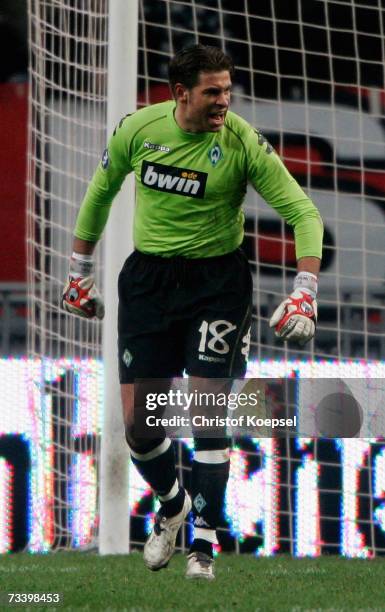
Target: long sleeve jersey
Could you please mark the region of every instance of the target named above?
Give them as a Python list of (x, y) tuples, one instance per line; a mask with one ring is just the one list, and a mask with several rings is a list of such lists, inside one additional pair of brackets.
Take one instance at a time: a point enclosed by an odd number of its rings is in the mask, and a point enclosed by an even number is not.
[(235, 113), (228, 111), (224, 126), (217, 132), (190, 133), (180, 128), (174, 118), (175, 102), (169, 101), (144, 108), (124, 118), (115, 129), (86, 193), (79, 212), (75, 230), (75, 237), (93, 242), (99, 239), (106, 223), (112, 202), (127, 174), (134, 171), (136, 184), (136, 202), (134, 220), (134, 246), (140, 251), (167, 257), (178, 255), (190, 258), (207, 257), (225, 254), (234, 250), (242, 243), (244, 220), (242, 206), (248, 182), (294, 229), (297, 259), (306, 256), (322, 257), (322, 222), (317, 209), (285, 167), (281, 160), (260, 132)]

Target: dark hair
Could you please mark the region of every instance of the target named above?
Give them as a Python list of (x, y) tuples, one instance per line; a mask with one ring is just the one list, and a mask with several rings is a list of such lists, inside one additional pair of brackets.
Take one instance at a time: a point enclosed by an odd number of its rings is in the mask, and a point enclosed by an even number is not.
[(227, 55), (218, 47), (198, 44), (185, 48), (178, 52), (171, 60), (169, 64), (169, 80), (172, 91), (174, 91), (175, 84), (179, 82), (189, 89), (193, 88), (199, 82), (199, 72), (216, 72), (225, 70), (229, 71), (231, 78), (234, 73), (234, 65), (232, 59)]

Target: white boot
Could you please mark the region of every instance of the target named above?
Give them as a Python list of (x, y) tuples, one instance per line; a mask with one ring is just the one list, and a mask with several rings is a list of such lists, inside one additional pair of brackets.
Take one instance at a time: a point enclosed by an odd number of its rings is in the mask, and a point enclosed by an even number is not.
[(192, 505), (190, 497), (185, 490), (185, 497), (182, 509), (178, 514), (172, 517), (168, 518), (158, 514), (156, 515), (154, 527), (145, 544), (144, 549), (144, 561), (146, 566), (153, 571), (166, 567), (174, 552), (176, 539), (178, 532), (191, 509)]
[(208, 555), (202, 552), (194, 551), (188, 555), (187, 559), (188, 559), (187, 563), (186, 578), (193, 579), (198, 578), (202, 579), (213, 580), (215, 577), (213, 570), (214, 563), (212, 558)]

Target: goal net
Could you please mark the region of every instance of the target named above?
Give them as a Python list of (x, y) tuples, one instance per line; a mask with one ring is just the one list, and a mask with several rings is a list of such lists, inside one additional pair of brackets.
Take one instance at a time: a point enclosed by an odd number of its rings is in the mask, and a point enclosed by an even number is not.
[[(65, 315), (61, 309), (61, 295), (68, 270), (69, 257), (72, 251), (73, 230), (79, 205), (105, 145), (106, 131), (107, 54), (108, 46), (108, 0), (80, 1), (30, 0), (28, 4), (30, 62), (28, 201), (28, 219), (29, 357), (39, 361), (39, 373), (32, 373), (38, 391), (33, 408), (39, 436), (35, 443), (44, 467), (38, 470), (39, 478), (33, 482), (33, 495), (44, 495), (43, 512), (33, 512), (33, 520), (41, 524), (36, 548), (66, 548), (95, 545), (98, 530), (97, 495), (97, 481), (103, 388), (100, 380), (102, 343), (100, 322)], [(97, 284), (102, 286), (103, 250), (100, 246), (97, 255)]]
[[(288, 168), (319, 208), (325, 224), (325, 246), (319, 296), (319, 320), (315, 341), (301, 350), (278, 342), (267, 324), (273, 308), (291, 291), (295, 268), (294, 243), (290, 228), (250, 189), (245, 201), (245, 248), (252, 266), (255, 294), (249, 375), (273, 378), (317, 377), (376, 379), (382, 378), (385, 342), (384, 307), (385, 154), (384, 11), (380, 0), (299, 0), (288, 3), (272, 0), (257, 2), (226, 0), (140, 0), (138, 21), (138, 107), (168, 99), (167, 62), (174, 51), (197, 42), (223, 47), (236, 63), (232, 109), (256, 126), (283, 158)], [(68, 468), (79, 454), (72, 427), (79, 390), (74, 383), (86, 367), (90, 396), (83, 401), (89, 407), (101, 363), (101, 329), (99, 323), (68, 318), (59, 308), (62, 285), (66, 275), (76, 211), (106, 142), (107, 88), (108, 0), (29, 0), (31, 89), (30, 122), (28, 226), (28, 255), (30, 298), (29, 332), (30, 354), (43, 363), (65, 358), (65, 374), (56, 384), (54, 394), (62, 412), (51, 417), (67, 424), (65, 439), (46, 439), (60, 450), (61, 461), (53, 469), (57, 482), (50, 490), (53, 512), (51, 546), (75, 547), (67, 479), (80, 477), (81, 471)], [(267, 439), (239, 440), (232, 456), (232, 467), (222, 539), (223, 548), (272, 554), (276, 551), (315, 555), (331, 551), (353, 556), (370, 556), (385, 549), (383, 537), (384, 449), (374, 435), (366, 440)], [(151, 523), (152, 497), (134, 469), (130, 467), (131, 544), (141, 544)], [(86, 409), (83, 423), (89, 459), (85, 473), (94, 478), (97, 471), (100, 419), (89, 423)], [(187, 482), (191, 447), (185, 441), (178, 446), (178, 465)], [(91, 546), (98, 531), (98, 510), (88, 522), (88, 536), (81, 544)], [(183, 546), (192, 535), (187, 528), (179, 545)], [(102, 248), (97, 255), (99, 275), (103, 265)], [(42, 367), (42, 383), (49, 392)]]

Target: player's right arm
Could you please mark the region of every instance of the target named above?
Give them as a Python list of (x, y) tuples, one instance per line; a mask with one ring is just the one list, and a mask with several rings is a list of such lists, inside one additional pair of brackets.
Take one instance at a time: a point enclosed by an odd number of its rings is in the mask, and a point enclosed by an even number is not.
[(114, 131), (104, 152), (100, 162), (89, 185), (78, 214), (74, 234), (73, 250), (67, 282), (63, 292), (62, 299), (63, 308), (68, 312), (86, 318), (91, 318), (95, 316), (101, 320), (104, 315), (104, 305), (101, 297), (95, 285), (94, 272), (93, 251), (103, 231), (107, 221), (113, 200), (120, 189), (125, 177), (132, 169), (129, 156), (130, 146), (130, 127), (125, 120), (121, 121)]

